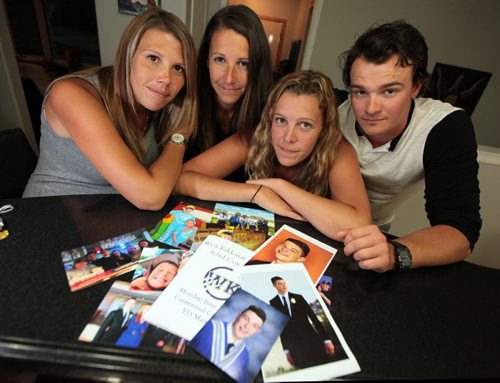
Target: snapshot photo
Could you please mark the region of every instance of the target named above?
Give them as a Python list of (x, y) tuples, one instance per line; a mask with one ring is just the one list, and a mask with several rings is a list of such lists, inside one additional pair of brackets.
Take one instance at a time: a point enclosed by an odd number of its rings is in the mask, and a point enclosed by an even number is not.
[(102, 282), (126, 273), (132, 271), (136, 266), (143, 249), (152, 245), (145, 237), (145, 229), (143, 228), (136, 231), (124, 234), (97, 242), (61, 252), (61, 257), (71, 291), (76, 291), (94, 284)]
[(209, 222), (205, 225), (203, 233), (197, 240), (202, 242), (208, 235), (217, 235), (236, 243), (251, 250), (255, 250), (270, 237), (274, 235), (275, 231), (275, 223), (274, 214), (269, 211), (221, 203), (217, 203), (214, 208), (213, 214)]
[(85, 342), (97, 342), (120, 347), (152, 349), (164, 352), (180, 354), (184, 353), (185, 347), (184, 340), (145, 321), (144, 316), (158, 295), (140, 291), (130, 290), (128, 282), (115, 281), (111, 288), (100, 304), (89, 322), (80, 335), (79, 340)]
[(285, 265), (269, 264), (243, 268), (241, 272), (242, 288), (288, 316), (289, 320), (278, 340), (271, 350), (262, 367), (263, 376), (265, 381), (297, 381), (326, 380), (359, 371), (359, 366), (333, 319), (326, 305), (316, 289), (302, 263), (292, 263)]
[(137, 15), (149, 9), (161, 6), (160, 5), (160, 0), (118, 0), (118, 8), (120, 13), (132, 15)]
[(197, 231), (201, 224), (211, 217), (212, 211), (189, 204), (180, 203), (157, 223), (155, 227), (146, 233), (148, 240), (172, 247), (186, 250), (190, 250), (193, 244)]
[(255, 255), (247, 264), (248, 266), (262, 264), (278, 264), (301, 263), (304, 265), (312, 280), (316, 283), (324, 273), (338, 250), (317, 240), (287, 225), (283, 225), (276, 233), (276, 234), (255, 251)]
[(142, 254), (135, 269), (130, 286), (131, 290), (152, 291), (163, 291), (177, 275), (181, 269), (186, 263), (191, 255), (191, 251), (157, 248), (156, 253), (154, 257), (144, 257)]
[(329, 275), (325, 274), (324, 274), (316, 284), (316, 288), (319, 294), (329, 309), (331, 310), (332, 304), (332, 299), (333, 277)]
[(216, 365), (238, 382), (249, 383), (253, 382), (260, 369), (263, 362), (277, 338), (282, 331), (287, 321), (288, 317), (261, 300), (239, 288), (201, 329), (187, 345)]

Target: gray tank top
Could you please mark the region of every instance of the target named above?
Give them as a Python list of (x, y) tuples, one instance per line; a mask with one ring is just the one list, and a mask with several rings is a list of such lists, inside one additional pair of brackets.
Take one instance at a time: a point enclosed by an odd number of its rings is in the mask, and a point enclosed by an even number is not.
[[(47, 120), (42, 105), (41, 120), (40, 154), (37, 165), (27, 184), (23, 194), (23, 198), (28, 197), (86, 194), (105, 194), (118, 193), (116, 189), (104, 178), (82, 153), (73, 140), (61, 137), (54, 133)], [(151, 165), (159, 155), (159, 149), (155, 139), (155, 128), (151, 125), (142, 142), (146, 155), (147, 166)], [(96, 71), (87, 71), (71, 76), (80, 78), (87, 81), (94, 86), (102, 97), (101, 89), (98, 80)], [(50, 92), (50, 88), (45, 98), (45, 100)]]

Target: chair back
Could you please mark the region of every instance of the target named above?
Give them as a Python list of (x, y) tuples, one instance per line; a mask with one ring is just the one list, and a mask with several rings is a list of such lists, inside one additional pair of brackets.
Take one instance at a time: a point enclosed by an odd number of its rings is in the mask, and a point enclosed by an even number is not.
[(37, 157), (30, 145), (24, 133), (21, 129), (17, 128), (16, 129), (0, 130), (0, 199), (5, 198), (20, 198), (29, 179), (37, 163)]

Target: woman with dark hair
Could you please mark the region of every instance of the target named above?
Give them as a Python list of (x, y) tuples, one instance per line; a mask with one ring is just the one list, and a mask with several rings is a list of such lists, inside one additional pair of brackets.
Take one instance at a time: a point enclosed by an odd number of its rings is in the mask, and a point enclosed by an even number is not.
[[(231, 202), (253, 202), (270, 211), (285, 216), (308, 221), (325, 235), (337, 239), (339, 230), (368, 224), (371, 219), (369, 204), (354, 150), (341, 136), (333, 87), (328, 77), (318, 71), (298, 71), (285, 76), (278, 82), (269, 95), (261, 120), (250, 143), (242, 140), (235, 134), (184, 164), (182, 173), (175, 188), (175, 192), (200, 199)], [(222, 178), (244, 164), (251, 180), (246, 183), (231, 182)]]
[[(264, 29), (260, 20), (253, 10), (243, 5), (231, 5), (223, 8), (213, 15), (207, 26), (198, 53), (198, 98), (199, 110), (198, 133), (192, 147), (188, 151), (186, 159), (189, 159), (211, 147), (234, 133), (238, 133), (241, 140), (250, 141), (260, 118), (272, 81), (271, 53)], [(241, 182), (244, 174), (242, 170), (239, 176)]]
[(184, 24), (176, 16), (159, 8), (155, 8), (138, 15), (129, 23), (122, 35), (115, 57), (114, 65), (70, 74), (53, 82), (47, 92), (42, 109), (40, 153), (38, 164), (27, 185), (23, 197), (33, 197), (54, 195), (119, 193), (140, 209), (160, 210), (169, 196), (181, 170), (185, 149), (185, 142), (196, 126), (197, 107), (196, 96), (196, 55), (192, 39)]

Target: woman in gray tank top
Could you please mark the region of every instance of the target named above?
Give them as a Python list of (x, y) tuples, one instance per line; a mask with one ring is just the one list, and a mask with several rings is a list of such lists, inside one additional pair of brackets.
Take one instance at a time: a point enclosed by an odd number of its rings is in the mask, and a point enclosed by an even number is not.
[(113, 66), (93, 69), (60, 78), (49, 87), (42, 107), (40, 153), (39, 161), (22, 197), (79, 194), (119, 193), (139, 208), (153, 210), (161, 209), (168, 198), (181, 171), (186, 142), (196, 127), (197, 106), (195, 89), (196, 55), (193, 41), (184, 24), (174, 15), (161, 9), (155, 8), (136, 16), (125, 29), (120, 41)]

